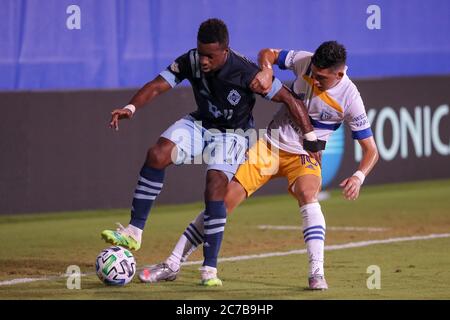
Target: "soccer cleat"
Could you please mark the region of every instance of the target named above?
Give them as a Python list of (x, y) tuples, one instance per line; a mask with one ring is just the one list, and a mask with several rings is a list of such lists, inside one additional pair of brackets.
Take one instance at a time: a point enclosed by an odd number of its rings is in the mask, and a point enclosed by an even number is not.
[(308, 280), (309, 284), (309, 289), (312, 290), (327, 290), (328, 288), (327, 282), (326, 281), (323, 275), (317, 275), (312, 277), (311, 276)]
[(222, 286), (222, 282), (217, 276), (217, 269), (213, 267), (205, 266), (204, 266), (200, 268), (202, 281), (201, 279), (201, 285), (210, 287), (215, 286)]
[(140, 272), (139, 277), (140, 281), (146, 283), (151, 283), (163, 281), (174, 281), (176, 278), (179, 270), (175, 271), (171, 269), (167, 263), (162, 263), (155, 265), (148, 267), (150, 268), (145, 268)]
[(105, 241), (114, 245), (119, 246), (126, 248), (130, 250), (139, 250), (141, 243), (132, 236), (129, 231), (125, 228), (119, 223), (117, 223), (119, 227), (116, 231), (110, 230), (106, 230), (102, 231), (101, 236)]
[(213, 278), (204, 280), (202, 278), (201, 285), (209, 287), (216, 286), (222, 286), (222, 282), (221, 279), (217, 278)]

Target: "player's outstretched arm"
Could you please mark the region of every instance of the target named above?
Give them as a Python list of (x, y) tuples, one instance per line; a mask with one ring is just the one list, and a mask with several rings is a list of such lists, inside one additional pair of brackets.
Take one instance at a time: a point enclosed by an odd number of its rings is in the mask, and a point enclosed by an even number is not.
[(289, 89), (283, 85), (281, 89), (277, 93), (271, 100), (277, 102), (282, 102), (287, 106), (290, 113), (295, 123), (299, 126), (302, 131), (304, 138), (303, 144), (303, 148), (317, 161), (321, 164), (321, 151), (325, 149), (325, 141), (318, 140), (313, 127), (310, 120), (307, 110), (304, 104), (301, 100), (295, 98)]
[(132, 117), (136, 110), (144, 106), (148, 102), (152, 101), (155, 97), (167, 91), (173, 87), (161, 76), (157, 76), (157, 77), (143, 86), (132, 98), (129, 103), (126, 107), (120, 109), (116, 109), (112, 111), (111, 116), (110, 127), (118, 130), (118, 126), (119, 120), (124, 119), (128, 119)]
[(271, 90), (273, 73), (273, 65), (276, 64), (281, 50), (279, 49), (273, 49), (267, 48), (261, 50), (258, 55), (258, 64), (261, 70), (255, 77), (251, 82), (250, 87), (253, 91), (262, 93), (263, 94), (267, 94)]
[(301, 129), (304, 134), (311, 132), (314, 130), (309, 118), (307, 110), (304, 104), (301, 100), (297, 99), (293, 96), (288, 88), (283, 85), (279, 91), (273, 96), (271, 100), (275, 102), (281, 102), (285, 104), (288, 108), (293, 118), (296, 123)]
[(343, 189), (343, 194), (346, 199), (351, 200), (356, 200), (359, 195), (360, 189), (365, 178), (371, 171), (378, 160), (379, 157), (377, 148), (375, 142), (374, 138), (372, 136), (365, 139), (357, 140), (362, 149), (362, 158), (357, 171), (350, 177), (343, 180), (340, 185)]

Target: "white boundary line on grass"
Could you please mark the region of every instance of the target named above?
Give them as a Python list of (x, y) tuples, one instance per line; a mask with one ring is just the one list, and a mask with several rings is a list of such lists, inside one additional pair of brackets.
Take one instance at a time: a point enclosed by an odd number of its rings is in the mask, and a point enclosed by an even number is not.
[[(331, 226), (326, 228), (327, 231), (357, 231), (378, 232), (382, 232), (390, 229), (389, 228), (375, 227), (361, 227), (341, 226)], [(258, 228), (263, 230), (267, 229), (272, 230), (302, 230), (302, 226), (296, 226), (288, 225), (284, 226), (280, 225), (259, 225)]]
[[(371, 240), (356, 242), (349, 242), (351, 243), (333, 245), (325, 246), (325, 251), (330, 251), (369, 246), (379, 244), (394, 243), (407, 241), (426, 240), (440, 238), (450, 238), (450, 233), (446, 233), (444, 234), (432, 234), (424, 236), (419, 236), (403, 237), (386, 239), (378, 240)], [(302, 249), (300, 250), (293, 250), (285, 252), (276, 252), (260, 254), (240, 256), (219, 259), (219, 262), (232, 261), (237, 261), (254, 259), (271, 257), (278, 256), (284, 256), (296, 254), (305, 254), (307, 249)], [(191, 265), (202, 264), (204, 261), (195, 261), (183, 263), (183, 265)]]
[[(362, 247), (380, 244), (395, 243), (408, 241), (427, 240), (441, 238), (450, 238), (450, 233), (445, 233), (441, 234), (433, 234), (422, 236), (401, 237), (377, 240), (371, 240), (341, 244), (324, 246), (326, 251), (330, 251)], [(274, 252), (261, 254), (247, 255), (224, 258), (221, 258), (217, 261), (221, 262), (238, 261), (272, 257), (277, 256), (284, 256), (296, 254), (305, 254), (307, 249), (302, 249), (300, 250), (294, 250), (283, 252)], [(67, 274), (61, 274), (63, 275), (37, 278), (21, 278), (3, 281), (0, 282), (0, 286), (4, 286), (41, 281), (57, 280), (62, 278), (66, 278)], [(201, 265), (204, 261), (194, 261), (183, 263), (183, 266), (188, 265)], [(92, 275), (95, 273), (87, 273), (85, 274), (81, 274), (81, 276)]]

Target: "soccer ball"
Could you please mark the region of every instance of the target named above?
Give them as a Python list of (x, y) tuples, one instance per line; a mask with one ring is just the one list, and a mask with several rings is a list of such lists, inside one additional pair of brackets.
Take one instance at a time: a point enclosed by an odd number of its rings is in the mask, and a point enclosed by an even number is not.
[(100, 252), (96, 259), (96, 273), (101, 281), (108, 285), (112, 285), (123, 286), (130, 282), (133, 278), (136, 272), (136, 265), (134, 257), (131, 252), (124, 248), (119, 246), (113, 246), (108, 248), (107, 248)]

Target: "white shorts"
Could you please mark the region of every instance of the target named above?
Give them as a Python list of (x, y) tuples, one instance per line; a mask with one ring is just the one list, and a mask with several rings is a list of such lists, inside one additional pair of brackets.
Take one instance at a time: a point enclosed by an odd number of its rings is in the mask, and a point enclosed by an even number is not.
[(177, 147), (172, 155), (172, 162), (177, 165), (184, 164), (200, 164), (207, 163), (207, 170), (218, 170), (224, 172), (230, 181), (240, 165), (245, 161), (245, 153), (248, 148), (248, 144), (247, 140), (244, 136), (228, 132), (224, 133), (213, 129), (208, 130), (201, 126), (201, 122), (194, 119), (192, 116), (188, 115), (172, 124), (168, 129), (161, 134), (161, 136), (170, 140), (175, 143)]

